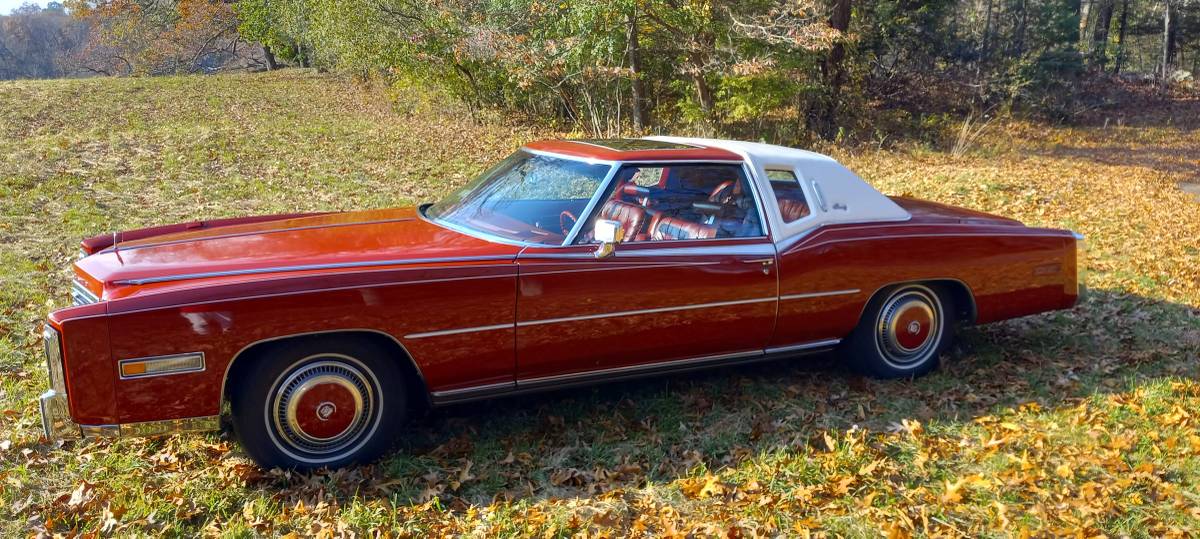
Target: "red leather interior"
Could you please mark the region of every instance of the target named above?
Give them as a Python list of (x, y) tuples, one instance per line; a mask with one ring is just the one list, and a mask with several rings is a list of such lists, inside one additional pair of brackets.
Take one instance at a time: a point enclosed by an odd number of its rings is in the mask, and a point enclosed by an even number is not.
[(601, 209), (599, 215), (601, 219), (617, 221), (621, 223), (625, 240), (632, 241), (639, 238), (646, 216), (646, 209), (640, 205), (613, 199), (607, 202)]
[(651, 189), (646, 187), (640, 186), (636, 184), (627, 182), (620, 185), (617, 191), (620, 199), (635, 202), (647, 208), (650, 204), (650, 199)]
[(724, 165), (701, 166), (662, 167), (657, 187), (636, 184), (632, 179), (645, 172), (658, 170), (654, 168), (636, 169), (635, 173), (621, 176), (611, 197), (600, 209), (598, 218), (620, 222), (626, 241), (678, 239), (705, 239), (742, 234), (752, 199), (746, 196), (746, 181), (738, 169)]
[(683, 239), (703, 239), (716, 237), (717, 227), (676, 218), (664, 216), (653, 221), (649, 239), (656, 240)]
[(649, 195), (651, 189), (632, 183), (626, 183), (621, 185), (620, 192), (624, 195), (631, 197), (640, 198)]
[(708, 198), (709, 201), (724, 204), (729, 204), (734, 202), (734, 198), (739, 194), (740, 186), (734, 181), (725, 181), (714, 188)]
[(781, 214), (783, 218), (786, 222), (794, 221), (810, 214), (810, 210), (806, 202), (800, 200), (781, 198), (778, 201)]

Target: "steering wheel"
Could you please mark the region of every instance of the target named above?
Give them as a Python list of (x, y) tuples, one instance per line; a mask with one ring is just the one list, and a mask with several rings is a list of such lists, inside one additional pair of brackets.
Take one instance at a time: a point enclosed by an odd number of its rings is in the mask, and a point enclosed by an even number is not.
[(559, 221), (560, 219), (560, 227), (564, 235), (569, 235), (577, 222), (577, 217), (569, 211), (564, 210), (560, 214)]

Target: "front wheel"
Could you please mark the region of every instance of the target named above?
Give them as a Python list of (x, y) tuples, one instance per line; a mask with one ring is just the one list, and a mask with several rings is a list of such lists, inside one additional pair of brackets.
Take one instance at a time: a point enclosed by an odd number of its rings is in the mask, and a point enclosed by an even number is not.
[(234, 429), (244, 449), (259, 465), (294, 469), (332, 468), (374, 460), (390, 447), (406, 413), (403, 374), (389, 353), (370, 342), (330, 337), (314, 337), (282, 342), (271, 346), (251, 360), (256, 362), (245, 370), (230, 395)]
[(938, 368), (941, 353), (953, 338), (954, 328), (950, 314), (955, 312), (950, 295), (925, 285), (909, 284), (884, 289), (869, 302), (858, 325), (846, 342), (844, 351), (852, 368), (865, 375), (888, 379), (919, 377)]

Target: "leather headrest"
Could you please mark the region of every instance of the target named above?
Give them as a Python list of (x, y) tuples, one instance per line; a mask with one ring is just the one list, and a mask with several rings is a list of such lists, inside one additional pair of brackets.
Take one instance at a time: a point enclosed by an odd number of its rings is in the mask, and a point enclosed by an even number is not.
[(621, 186), (621, 193), (625, 195), (640, 197), (644, 197), (650, 194), (649, 188), (630, 183), (626, 183)]

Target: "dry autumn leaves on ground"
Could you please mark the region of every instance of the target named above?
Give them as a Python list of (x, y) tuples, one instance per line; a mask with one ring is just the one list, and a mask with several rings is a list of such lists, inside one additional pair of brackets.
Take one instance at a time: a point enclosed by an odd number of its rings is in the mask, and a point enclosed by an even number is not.
[(259, 470), (223, 434), (53, 445), (41, 437), (35, 397), (47, 385), (37, 331), (45, 311), (68, 303), (69, 266), (79, 236), (197, 218), (276, 212), (384, 207), (435, 199), (525, 140), (558, 134), (496, 120), (477, 120), (411, 91), (364, 88), (328, 75), (292, 71), (257, 75), (0, 83), (0, 535), (75, 534), (123, 535), (512, 536), (1188, 536), (1200, 527), (1200, 202), (1177, 184), (1200, 181), (1200, 102), (1185, 100), (1086, 129), (1015, 123), (994, 126), (962, 156), (926, 149), (827, 149), (887, 194), (908, 194), (1018, 218), (1030, 224), (1075, 229), (1089, 236), (1089, 296), (1077, 309), (965, 330), (942, 371), (917, 381), (879, 382), (851, 376), (832, 358), (774, 363), (454, 407), (417, 420), (397, 451), (372, 466), (309, 475)]

